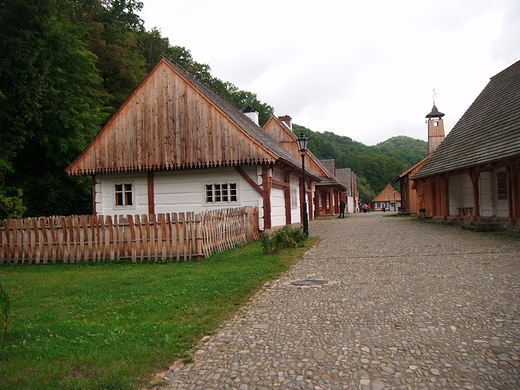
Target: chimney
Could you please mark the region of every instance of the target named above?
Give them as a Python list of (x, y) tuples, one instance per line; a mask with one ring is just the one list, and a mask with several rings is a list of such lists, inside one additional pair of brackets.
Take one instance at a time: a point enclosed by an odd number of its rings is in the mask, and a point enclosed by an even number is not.
[(259, 113), (250, 106), (248, 106), (244, 109), (243, 113), (257, 125), (259, 125)]
[(286, 116), (279, 116), (278, 119), (282, 122), (292, 131), (292, 118), (288, 115), (284, 115)]
[(434, 103), (432, 110), (429, 114), (426, 115), (428, 127), (428, 155), (434, 152), (440, 144), (443, 141), (445, 137), (443, 120), (442, 118), (445, 114), (438, 111), (438, 110)]

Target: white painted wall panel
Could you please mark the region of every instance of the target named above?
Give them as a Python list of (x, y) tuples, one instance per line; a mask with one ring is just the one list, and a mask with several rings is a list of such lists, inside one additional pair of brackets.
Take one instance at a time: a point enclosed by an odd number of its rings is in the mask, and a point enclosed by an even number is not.
[(479, 189), (480, 211), (480, 215), (486, 217), (493, 216), (494, 213), (492, 205), (492, 185), (491, 181), (492, 175), (490, 172), (481, 172), (479, 179)]
[[(301, 223), (301, 204), (299, 182), (299, 177), (294, 175), (290, 175), (291, 196), (295, 196), (296, 208), (291, 208), (291, 223)], [(291, 205), (293, 201), (291, 197)]]
[[(128, 173), (126, 174), (118, 174), (96, 175), (96, 213), (103, 215), (148, 214), (148, 198), (147, 173)], [(126, 183), (132, 183), (134, 190), (134, 205), (130, 206), (115, 206), (115, 201), (114, 188), (115, 184), (124, 184)]]
[(276, 186), (273, 186), (271, 193), (271, 213), (272, 211), (271, 221), (272, 227), (282, 226), (286, 224), (285, 209), (285, 197), (284, 193), (285, 193), (284, 189)]
[[(193, 211), (197, 212), (214, 209), (230, 207), (257, 206), (260, 195), (251, 186), (233, 167), (227, 168), (204, 169), (196, 170), (156, 172), (154, 176), (155, 200), (155, 207), (156, 213), (179, 212)], [(220, 183), (237, 183), (238, 202), (205, 203), (205, 188), (206, 184), (217, 184)], [(254, 181), (256, 178), (256, 167), (244, 169)]]
[[(257, 191), (233, 168), (217, 168), (194, 170), (154, 172), (155, 213), (185, 212), (197, 212), (228, 207), (252, 206), (257, 207), (261, 198)], [(148, 185), (146, 173), (124, 174), (96, 175), (96, 213), (106, 215), (131, 214), (148, 214)], [(205, 185), (216, 183), (237, 183), (238, 202), (209, 203), (205, 203)], [(135, 189), (134, 206), (115, 207), (114, 185), (120, 183), (129, 183), (133, 184)], [(244, 171), (249, 174), (253, 181), (257, 179), (257, 167), (244, 167)]]
[(458, 175), (456, 176), (451, 176), (449, 179), (449, 211), (450, 215), (458, 215), (457, 207), (463, 207), (463, 196), (462, 179), (462, 175)]
[(472, 207), (473, 205), (473, 188), (472, 183), (470, 177), (466, 174), (467, 175), (462, 175), (463, 197), (463, 207)]

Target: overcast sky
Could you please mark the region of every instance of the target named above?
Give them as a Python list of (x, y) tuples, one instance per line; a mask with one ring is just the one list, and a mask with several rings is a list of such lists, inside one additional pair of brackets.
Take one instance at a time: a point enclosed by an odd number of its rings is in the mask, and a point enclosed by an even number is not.
[(259, 100), (272, 106), (277, 116), (290, 115), (296, 123), (318, 132), (330, 131), (372, 146), (393, 136), (403, 135), (426, 140), (425, 115), (429, 113), (433, 104), (432, 89), (436, 91), (436, 106), (444, 114), (446, 132), (451, 129), (487, 83), (489, 78), (520, 59), (520, 0), (395, 0), (354, 1), (350, 0), (265, 0), (258, 2), (231, 0), (143, 0), (144, 7), (141, 13), (148, 31), (157, 26), (172, 45), (182, 46), (190, 50), (195, 61), (209, 65), (213, 76), (232, 83), (240, 89), (256, 93)]

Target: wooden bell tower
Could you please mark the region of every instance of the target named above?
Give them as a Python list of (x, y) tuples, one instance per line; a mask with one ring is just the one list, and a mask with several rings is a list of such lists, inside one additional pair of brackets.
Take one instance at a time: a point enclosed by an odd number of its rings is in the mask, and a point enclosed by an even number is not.
[(442, 118), (445, 114), (438, 111), (434, 101), (433, 107), (430, 113), (426, 115), (428, 127), (428, 154), (433, 153), (444, 139), (445, 138), (444, 125)]

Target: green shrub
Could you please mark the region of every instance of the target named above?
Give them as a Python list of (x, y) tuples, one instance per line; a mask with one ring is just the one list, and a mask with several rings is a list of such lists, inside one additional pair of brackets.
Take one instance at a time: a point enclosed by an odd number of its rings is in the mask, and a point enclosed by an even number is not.
[(264, 232), (261, 237), (262, 247), (265, 253), (274, 253), (280, 250), (280, 249), (289, 248), (303, 247), (306, 237), (301, 228), (292, 228), (288, 226), (284, 226), (284, 227), (269, 234)]

